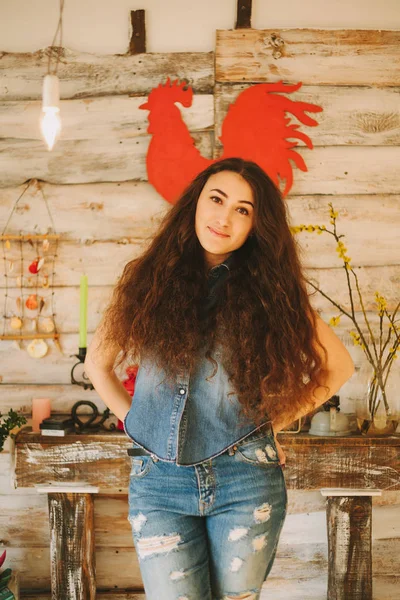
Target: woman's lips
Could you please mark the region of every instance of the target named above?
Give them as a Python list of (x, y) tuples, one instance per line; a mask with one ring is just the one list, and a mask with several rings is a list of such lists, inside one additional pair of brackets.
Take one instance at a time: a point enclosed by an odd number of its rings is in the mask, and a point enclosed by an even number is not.
[(214, 230), (210, 227), (208, 225), (208, 228), (212, 234), (213, 234), (219, 237), (229, 237), (229, 235), (223, 234), (218, 232)]

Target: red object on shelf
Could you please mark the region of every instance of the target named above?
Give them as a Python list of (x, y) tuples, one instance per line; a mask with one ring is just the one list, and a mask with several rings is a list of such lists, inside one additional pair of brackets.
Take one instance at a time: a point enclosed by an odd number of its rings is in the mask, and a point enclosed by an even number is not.
[[(130, 395), (133, 396), (135, 386), (135, 382), (138, 370), (138, 366), (127, 367), (126, 372), (128, 378), (121, 382)], [(123, 423), (119, 418), (118, 420), (117, 429), (123, 431), (124, 431)]]

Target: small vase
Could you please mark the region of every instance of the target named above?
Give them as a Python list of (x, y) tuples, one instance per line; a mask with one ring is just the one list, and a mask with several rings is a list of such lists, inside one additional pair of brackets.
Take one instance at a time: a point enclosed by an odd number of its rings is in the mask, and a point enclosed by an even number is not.
[(400, 398), (399, 389), (395, 384), (395, 372), (390, 380), (392, 373), (390, 373), (386, 386), (386, 406), (382, 390), (377, 381), (374, 373), (370, 373), (367, 384), (364, 396), (356, 401), (356, 413), (358, 429), (362, 435), (369, 436), (389, 436), (395, 434), (400, 421), (400, 409), (399, 402)]

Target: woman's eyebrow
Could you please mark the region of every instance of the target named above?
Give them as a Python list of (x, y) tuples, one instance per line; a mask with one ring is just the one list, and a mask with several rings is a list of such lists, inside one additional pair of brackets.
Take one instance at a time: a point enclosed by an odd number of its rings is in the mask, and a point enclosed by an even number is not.
[[(218, 192), (226, 198), (228, 198), (228, 196), (226, 193), (219, 189), (216, 188), (209, 191), (216, 191)], [(249, 204), (250, 205), (254, 208), (254, 206), (252, 202), (244, 200), (240, 200), (237, 202)]]

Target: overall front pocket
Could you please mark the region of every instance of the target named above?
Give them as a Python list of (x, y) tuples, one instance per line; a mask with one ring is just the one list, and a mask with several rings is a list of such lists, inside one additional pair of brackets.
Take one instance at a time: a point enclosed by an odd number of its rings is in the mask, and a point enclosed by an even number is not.
[(141, 478), (148, 474), (154, 462), (151, 455), (145, 455), (141, 456), (134, 456), (130, 457), (131, 459), (131, 465), (130, 478)]

